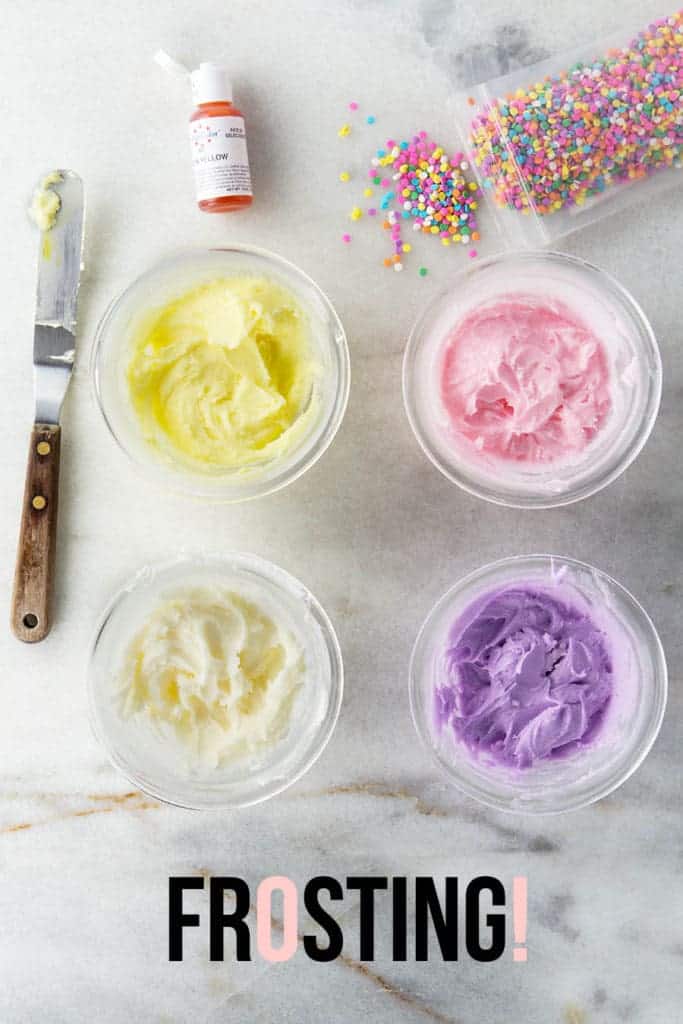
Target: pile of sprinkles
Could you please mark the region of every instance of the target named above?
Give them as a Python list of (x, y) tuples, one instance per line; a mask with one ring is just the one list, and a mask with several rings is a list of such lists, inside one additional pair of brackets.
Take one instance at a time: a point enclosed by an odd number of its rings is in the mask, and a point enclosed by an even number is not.
[(624, 49), (612, 50), (592, 63), (579, 63), (564, 71), (487, 104), (471, 123), (473, 158), (498, 205), (528, 213), (531, 208), (541, 216), (584, 203), (613, 184), (641, 178), (661, 167), (681, 166), (683, 139), (683, 12), (653, 22)]
[[(479, 191), (476, 183), (464, 177), (469, 166), (463, 153), (459, 152), (450, 157), (442, 147), (428, 137), (427, 132), (421, 131), (410, 139), (399, 141), (388, 139), (384, 148), (377, 150), (368, 171), (369, 182), (363, 191), (364, 199), (370, 202), (364, 211), (370, 218), (382, 214), (382, 227), (390, 233), (392, 254), (383, 260), (384, 265), (398, 271), (402, 271), (405, 257), (412, 249), (411, 244), (403, 239), (402, 228), (406, 221), (412, 221), (413, 230), (437, 236), (445, 247), (456, 245), (471, 246), (480, 239), (476, 218)], [(349, 213), (351, 221), (358, 221), (364, 214), (360, 206), (354, 206)], [(342, 182), (349, 182), (351, 174), (343, 169), (338, 176)], [(341, 129), (338, 134), (343, 137), (350, 133), (350, 127), (345, 125)], [(352, 239), (350, 233), (343, 233), (342, 241), (348, 244)], [(469, 248), (469, 256), (474, 259), (477, 255), (477, 249)], [(380, 192), (379, 201), (371, 202), (376, 189)], [(368, 115), (366, 124), (375, 124), (375, 116)], [(427, 268), (421, 266), (418, 272), (423, 278), (427, 273)], [(358, 111), (358, 103), (349, 103), (349, 110)]]

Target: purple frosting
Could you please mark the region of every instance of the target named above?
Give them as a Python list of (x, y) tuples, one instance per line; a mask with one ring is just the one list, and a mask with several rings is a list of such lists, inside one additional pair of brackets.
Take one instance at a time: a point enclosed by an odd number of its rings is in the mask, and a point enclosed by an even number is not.
[(589, 743), (599, 729), (612, 692), (613, 672), (608, 639), (586, 611), (538, 585), (522, 583), (491, 592), (471, 604), (452, 626), (435, 688), (435, 712), (438, 731), (448, 727), (474, 754), (484, 754), (497, 762), (513, 768), (526, 768), (543, 759), (562, 755)]

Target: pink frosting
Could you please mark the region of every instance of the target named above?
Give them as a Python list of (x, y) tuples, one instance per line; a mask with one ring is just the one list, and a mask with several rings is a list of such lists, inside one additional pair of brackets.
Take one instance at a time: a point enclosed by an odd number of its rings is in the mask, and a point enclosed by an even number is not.
[(441, 396), (453, 433), (473, 443), (478, 450), (511, 462), (547, 463), (582, 452), (605, 422), (611, 406), (608, 358), (603, 344), (581, 317), (561, 302), (520, 293), (500, 297), (470, 312), (447, 337), (441, 368)]

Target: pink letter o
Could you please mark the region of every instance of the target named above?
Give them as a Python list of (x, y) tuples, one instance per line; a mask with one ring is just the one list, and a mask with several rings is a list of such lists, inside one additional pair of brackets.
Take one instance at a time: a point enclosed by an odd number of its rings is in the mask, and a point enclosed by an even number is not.
[[(257, 946), (259, 954), (270, 963), (289, 961), (296, 951), (298, 943), (298, 892), (295, 883), (285, 876), (271, 876), (261, 881), (258, 887), (256, 904), (257, 914)], [(279, 947), (274, 947), (272, 941), (272, 895), (275, 890), (281, 890), (283, 897), (283, 919), (282, 923), (283, 937)]]

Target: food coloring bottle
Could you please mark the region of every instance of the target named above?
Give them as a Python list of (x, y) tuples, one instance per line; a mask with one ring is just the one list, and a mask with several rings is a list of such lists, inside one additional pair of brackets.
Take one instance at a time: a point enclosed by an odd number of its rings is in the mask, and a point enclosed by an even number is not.
[(199, 208), (207, 212), (226, 212), (247, 207), (252, 203), (252, 189), (248, 159), (244, 118), (232, 101), (232, 87), (224, 68), (211, 62), (203, 62), (191, 75), (192, 94), (196, 108), (190, 117), (190, 133), (197, 200)]

